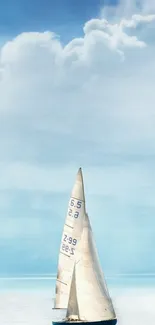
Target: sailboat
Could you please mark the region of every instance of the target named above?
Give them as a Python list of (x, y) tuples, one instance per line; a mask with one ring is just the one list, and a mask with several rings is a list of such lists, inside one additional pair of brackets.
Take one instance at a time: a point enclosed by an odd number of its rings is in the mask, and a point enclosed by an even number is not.
[(68, 210), (65, 222), (61, 241), (58, 264), (58, 269), (56, 283), (54, 307), (53, 309), (59, 312), (65, 309), (65, 318), (61, 320), (54, 320), (53, 325), (77, 324), (78, 323), (87, 325), (115, 325), (117, 322), (116, 316), (100, 264), (88, 214), (86, 213), (84, 187), (82, 172), (82, 168), (79, 168), (71, 194), (68, 206)]

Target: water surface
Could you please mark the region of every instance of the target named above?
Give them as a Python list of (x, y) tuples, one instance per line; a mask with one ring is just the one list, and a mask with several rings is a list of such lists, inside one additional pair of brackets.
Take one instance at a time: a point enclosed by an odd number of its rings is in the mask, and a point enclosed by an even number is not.
[[(54, 292), (55, 280), (48, 276), (42, 277), (38, 276), (34, 277), (24, 277), (0, 278), (0, 325), (50, 325), (53, 317), (52, 310)], [(110, 293), (111, 294), (118, 318), (118, 325), (155, 325), (155, 276), (134, 276), (130, 277), (118, 276), (112, 276), (107, 278), (108, 285)]]

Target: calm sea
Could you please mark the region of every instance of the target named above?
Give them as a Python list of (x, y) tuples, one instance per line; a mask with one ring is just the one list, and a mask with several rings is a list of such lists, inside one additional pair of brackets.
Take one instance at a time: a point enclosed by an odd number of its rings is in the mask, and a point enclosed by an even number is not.
[[(43, 277), (39, 276), (24, 276), (24, 277), (0, 278), (0, 325), (50, 325), (53, 318), (52, 309), (54, 294), (54, 290), (55, 280), (48, 276)], [(118, 276), (112, 276), (107, 279), (109, 290), (112, 297), (118, 319), (118, 325), (155, 325), (155, 275), (138, 275), (128, 276), (120, 275)], [(64, 316), (60, 314), (56, 316), (60, 318)]]

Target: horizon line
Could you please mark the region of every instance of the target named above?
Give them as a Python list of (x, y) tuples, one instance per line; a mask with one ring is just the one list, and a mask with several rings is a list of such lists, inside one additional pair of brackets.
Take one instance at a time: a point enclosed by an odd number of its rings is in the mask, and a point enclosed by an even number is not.
[[(10, 275), (0, 275), (0, 280), (56, 280), (56, 274), (27, 274), (23, 275), (14, 275), (16, 276)], [(123, 277), (123, 278), (130, 277), (155, 277), (155, 273), (119, 273), (115, 274), (110, 274), (106, 276), (104, 277), (108, 279), (112, 278)]]

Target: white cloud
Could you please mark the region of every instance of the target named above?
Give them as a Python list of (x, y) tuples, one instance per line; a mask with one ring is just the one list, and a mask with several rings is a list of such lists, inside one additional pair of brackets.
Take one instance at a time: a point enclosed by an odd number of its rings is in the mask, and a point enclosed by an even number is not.
[(136, 28), (141, 22), (142, 24), (151, 22), (155, 20), (155, 15), (148, 15), (144, 16), (136, 14), (132, 15), (131, 19), (122, 19), (119, 23), (115, 24), (109, 24), (107, 20), (103, 19), (92, 19), (86, 23), (84, 27), (84, 31), (86, 35), (90, 33), (92, 33), (92, 31), (98, 31), (102, 32), (102, 36), (105, 40), (105, 44), (106, 44), (115, 49), (117, 49), (121, 47), (119, 46), (134, 47), (144, 47), (146, 46), (145, 42), (138, 40), (136, 36), (132, 36), (127, 34), (124, 30), (125, 27), (132, 28)]
[(123, 18), (120, 25), (123, 27), (134, 28), (136, 28), (140, 23), (144, 24), (142, 23), (149, 23), (155, 20), (155, 15), (149, 15), (143, 16), (139, 14), (134, 14), (130, 20), (124, 19)]
[[(144, 144), (154, 137), (154, 119), (149, 120), (152, 113), (151, 96), (153, 101), (154, 96), (151, 90), (152, 78), (152, 72), (154, 68), (154, 57), (144, 41), (136, 35), (135, 29), (132, 36), (124, 30), (123, 24), (132, 24), (139, 21), (154, 20), (154, 16), (142, 16), (135, 15), (129, 20), (122, 19), (119, 23), (112, 24), (103, 19), (92, 19), (84, 25), (84, 37), (74, 39), (63, 47), (59, 39), (55, 34), (50, 32), (40, 33), (23, 33), (7, 43), (2, 47), (0, 56), (1, 68), (0, 95), (1, 99), (0, 106), (0, 160), (34, 160), (39, 161), (49, 159), (57, 159), (57, 155), (66, 150), (67, 155), (63, 154), (63, 160), (71, 151), (71, 146), (75, 156), (77, 151), (82, 160), (85, 153), (82, 148), (89, 143), (102, 144), (103, 152), (108, 147), (115, 151), (117, 146), (124, 149), (124, 141), (126, 149), (129, 145), (135, 147), (141, 140)], [(82, 141), (79, 146), (74, 146), (75, 139)], [(122, 54), (126, 57), (125, 61), (121, 62)], [(132, 135), (130, 131), (132, 127)]]

